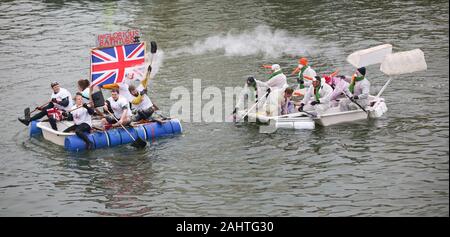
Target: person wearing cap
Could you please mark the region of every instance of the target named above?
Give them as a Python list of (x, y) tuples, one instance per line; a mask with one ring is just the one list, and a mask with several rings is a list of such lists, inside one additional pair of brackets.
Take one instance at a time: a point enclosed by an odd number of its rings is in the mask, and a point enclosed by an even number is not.
[(57, 130), (56, 122), (62, 120), (61, 112), (69, 110), (73, 103), (71, 95), (69, 91), (63, 88), (61, 88), (58, 82), (52, 82), (51, 85), (53, 92), (51, 96), (51, 99), (46, 106), (42, 107), (37, 107), (36, 109), (41, 111), (36, 114), (29, 119), (28, 120), (24, 118), (19, 118), (19, 121), (28, 126), (30, 122), (40, 119), (47, 115), (51, 127), (55, 130)]
[(102, 121), (105, 126), (111, 126), (116, 127), (122, 125), (128, 125), (131, 121), (131, 117), (132, 113), (127, 99), (119, 95), (119, 89), (111, 89), (111, 97), (108, 98), (103, 108), (107, 111), (111, 112), (112, 116), (110, 115), (103, 117)]
[(328, 109), (329, 96), (332, 94), (333, 90), (329, 84), (324, 83), (320, 77), (317, 76), (312, 79), (312, 86), (309, 87), (303, 99), (300, 104), (298, 111), (300, 112), (305, 111), (314, 111), (321, 113)]
[(350, 84), (347, 88), (346, 93), (349, 98), (340, 101), (339, 103), (341, 111), (356, 110), (360, 108), (355, 102), (359, 104), (361, 107), (365, 108), (368, 104), (368, 99), (370, 91), (370, 82), (365, 78), (366, 72), (366, 67), (362, 67), (357, 69), (355, 73), (352, 77)]
[(268, 92), (270, 93), (270, 89), (283, 89), (287, 87), (287, 79), (283, 72), (282, 72), (281, 68), (279, 64), (274, 64), (272, 65), (263, 65), (263, 68), (270, 69), (272, 72), (270, 76), (269, 75), (269, 80), (266, 82), (257, 81), (258, 85), (263, 86), (268, 88)]
[(312, 79), (317, 76), (316, 72), (308, 65), (308, 59), (303, 57), (298, 60), (298, 66), (292, 71), (291, 75), (296, 75), (294, 74), (298, 73), (297, 81), (299, 84), (299, 89), (304, 89), (302, 88), (309, 87), (312, 83)]
[(261, 105), (265, 102), (261, 101), (266, 99), (266, 97), (263, 97), (266, 91), (265, 90), (261, 84), (265, 84), (256, 79), (252, 76), (249, 76), (247, 79), (243, 89), (240, 94), (239, 99), (237, 103), (233, 112), (235, 115), (237, 111), (244, 108), (244, 104), (246, 99), (247, 99), (249, 104), (249, 108), (255, 103), (259, 100), (261, 100), (260, 104), (259, 102), (259, 107), (263, 106)]
[(74, 121), (74, 125), (70, 126), (62, 132), (70, 132), (75, 131), (75, 134), (79, 137), (86, 143), (86, 147), (88, 150), (93, 148), (93, 143), (90, 141), (85, 133), (89, 133), (91, 131), (92, 121), (92, 117), (90, 116), (94, 114), (94, 109), (88, 106), (87, 103), (84, 103), (83, 96), (81, 92), (77, 92), (75, 96), (75, 105), (71, 109), (69, 113), (65, 112), (61, 113), (70, 121)]
[(140, 121), (141, 120), (145, 120), (150, 118), (156, 109), (150, 99), (146, 93), (146, 90), (137, 91), (139, 90), (133, 85), (129, 85), (128, 89), (130, 93), (133, 97), (134, 98), (130, 101), (135, 114), (133, 115), (131, 120), (134, 122)]
[(325, 75), (324, 77), (325, 81), (328, 85), (330, 85), (333, 90), (331, 94), (328, 98), (329, 103), (330, 107), (334, 107), (339, 105), (339, 101), (346, 98), (343, 94), (344, 93), (348, 93), (348, 88), (350, 84), (348, 83), (346, 78), (344, 75), (334, 76)]

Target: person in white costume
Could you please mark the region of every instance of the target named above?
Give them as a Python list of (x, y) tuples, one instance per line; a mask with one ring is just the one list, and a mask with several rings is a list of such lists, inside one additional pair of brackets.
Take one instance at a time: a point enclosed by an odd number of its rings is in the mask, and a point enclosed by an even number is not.
[(322, 113), (329, 108), (329, 98), (332, 94), (333, 90), (330, 85), (326, 84), (318, 75), (312, 81), (312, 86), (309, 87), (303, 99), (300, 104), (298, 111), (300, 112), (305, 111), (314, 111), (318, 113)]
[(351, 81), (348, 87), (347, 93), (348, 98), (341, 100), (339, 104), (341, 111), (356, 110), (360, 107), (355, 103), (357, 103), (364, 108), (368, 105), (370, 89), (370, 83), (366, 77), (365, 78), (366, 72), (365, 66), (357, 69), (351, 80)]
[(312, 79), (316, 77), (317, 73), (308, 65), (308, 61), (307, 58), (300, 58), (298, 61), (298, 65), (293, 71), (290, 75), (296, 75), (294, 74), (298, 73), (297, 81), (299, 85), (298, 86), (299, 89), (302, 89), (306, 87), (310, 87), (312, 83)]

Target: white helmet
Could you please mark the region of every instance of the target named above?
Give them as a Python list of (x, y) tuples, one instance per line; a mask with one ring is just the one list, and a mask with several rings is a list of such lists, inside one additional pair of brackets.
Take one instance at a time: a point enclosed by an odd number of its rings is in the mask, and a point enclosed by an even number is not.
[(279, 64), (274, 64), (271, 66), (271, 70), (276, 71), (280, 70), (281, 68)]

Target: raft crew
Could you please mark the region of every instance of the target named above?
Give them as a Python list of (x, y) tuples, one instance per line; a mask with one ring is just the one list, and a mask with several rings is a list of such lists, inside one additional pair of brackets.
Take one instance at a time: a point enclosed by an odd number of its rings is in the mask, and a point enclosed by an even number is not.
[(112, 116), (108, 115), (103, 118), (102, 121), (105, 127), (111, 126), (116, 127), (122, 125), (128, 125), (131, 121), (131, 116), (132, 114), (130, 108), (129, 103), (125, 97), (119, 95), (119, 89), (111, 89), (111, 97), (108, 98), (103, 108), (107, 111), (111, 112)]
[(289, 114), (294, 112), (295, 108), (293, 101), (291, 101), (291, 98), (294, 90), (291, 88), (289, 87), (285, 89), (281, 98), (280, 107), (280, 114), (283, 115)]
[(62, 132), (70, 132), (75, 131), (76, 135), (82, 139), (86, 144), (86, 149), (92, 149), (94, 144), (90, 141), (85, 133), (89, 133), (91, 129), (92, 124), (92, 120), (91, 116), (94, 112), (94, 109), (88, 106), (87, 103), (84, 103), (84, 98), (81, 92), (77, 92), (75, 96), (75, 104), (68, 113), (66, 112), (61, 113), (70, 121), (74, 121), (74, 125), (70, 126)]
[(308, 65), (308, 59), (303, 57), (298, 60), (298, 66), (292, 71), (291, 75), (296, 75), (294, 74), (298, 73), (297, 81), (299, 85), (299, 89), (302, 89), (310, 86), (312, 82), (311, 79), (317, 76), (316, 72)]
[(331, 86), (333, 90), (333, 91), (328, 99), (330, 103), (330, 107), (334, 107), (339, 105), (339, 101), (347, 97), (342, 93), (346, 93), (348, 91), (349, 83), (345, 80), (347, 80), (345, 76), (344, 75), (340, 75), (338, 76), (325, 76), (325, 82)]
[(364, 108), (368, 105), (368, 99), (370, 91), (370, 82), (365, 78), (366, 72), (366, 67), (362, 67), (357, 69), (351, 80), (351, 81), (348, 87), (347, 94), (350, 97), (341, 101), (339, 104), (341, 111), (355, 110), (360, 108), (357, 104)]
[(311, 87), (309, 87), (303, 99), (300, 104), (298, 111), (300, 112), (305, 111), (315, 111), (318, 113), (322, 113), (329, 108), (328, 104), (329, 98), (333, 90), (329, 84), (323, 83), (321, 77), (317, 76), (313, 78)]
[(83, 100), (83, 103), (89, 103), (90, 99), (90, 81), (86, 79), (81, 79), (77, 81), (78, 88), (78, 92), (80, 92)]
[(52, 82), (51, 85), (53, 92), (51, 96), (51, 101), (45, 106), (35, 108), (41, 111), (29, 119), (23, 118), (19, 118), (19, 121), (28, 126), (30, 122), (36, 120), (40, 119), (45, 116), (47, 116), (50, 124), (53, 129), (57, 130), (56, 122), (62, 119), (61, 112), (66, 111), (71, 108), (73, 103), (71, 95), (69, 91), (63, 88), (61, 88), (58, 82)]
[(279, 89), (283, 89), (287, 87), (287, 79), (285, 75), (283, 73), (279, 64), (275, 64), (271, 65), (263, 65), (263, 68), (270, 69), (272, 72), (270, 76), (269, 75), (269, 80), (266, 82), (257, 81), (258, 85), (274, 89), (278, 88)]
[(134, 122), (137, 122), (141, 120), (147, 120), (151, 117), (155, 110), (154, 106), (150, 99), (146, 94), (147, 90), (146, 89), (139, 91), (138, 91), (134, 85), (129, 85), (128, 89), (133, 98), (130, 102), (131, 102), (132, 106), (134, 109), (135, 114), (133, 115), (131, 120)]
[[(264, 100), (267, 98), (263, 97), (265, 93), (265, 89), (264, 87), (260, 85), (264, 83), (257, 83), (261, 81), (256, 80), (253, 76), (251, 76), (247, 78), (247, 79), (243, 89), (240, 95), (237, 103), (233, 112), (235, 115), (237, 111), (244, 108), (245, 104), (244, 104), (246, 99), (248, 100), (249, 106), (250, 107), (259, 100)], [(259, 104), (259, 106), (262, 106), (264, 102), (262, 101)], [(264, 98), (259, 98), (262, 97)]]

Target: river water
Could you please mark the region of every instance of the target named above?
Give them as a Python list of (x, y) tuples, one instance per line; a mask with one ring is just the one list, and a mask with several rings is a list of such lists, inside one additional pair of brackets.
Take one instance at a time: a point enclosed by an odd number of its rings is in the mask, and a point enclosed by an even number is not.
[[(0, 127), (0, 216), (318, 216), (449, 216), (449, 4), (445, 1), (282, 1), (246, 1), (233, 3), (215, 0), (203, 2), (188, 1), (1, 1), (0, 6), (0, 87), (2, 112)], [(95, 34), (139, 28), (145, 41), (155, 40), (165, 58), (153, 83), (151, 97), (166, 114), (175, 100), (169, 99), (172, 88), (182, 86), (192, 90), (192, 78), (202, 79), (202, 87), (214, 86), (220, 88), (241, 86), (249, 74), (261, 79), (267, 75), (259, 66), (265, 63), (279, 63), (287, 73), (294, 68), (299, 56), (307, 56), (318, 72), (329, 72), (339, 67), (343, 73), (352, 73), (345, 57), (354, 51), (385, 43), (393, 44), (395, 52), (419, 48), (424, 51), (428, 65), (427, 72), (396, 76), (383, 95), (390, 110), (381, 119), (303, 131), (278, 131), (273, 134), (259, 134), (257, 126), (218, 122), (183, 122), (183, 135), (159, 140), (141, 151), (127, 146), (73, 154), (40, 138), (30, 139), (26, 128), (16, 120), (24, 108), (37, 106), (50, 96), (49, 82), (56, 80), (72, 92), (76, 91), (75, 81), (89, 75), (89, 48), (95, 47)], [(388, 79), (374, 66), (369, 66), (368, 73), (374, 95)]]

